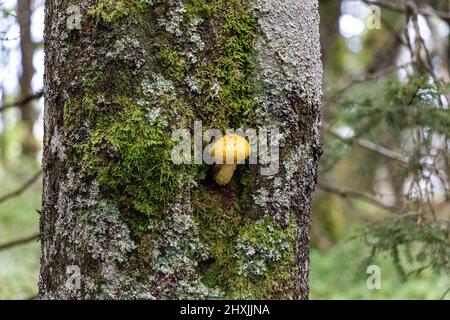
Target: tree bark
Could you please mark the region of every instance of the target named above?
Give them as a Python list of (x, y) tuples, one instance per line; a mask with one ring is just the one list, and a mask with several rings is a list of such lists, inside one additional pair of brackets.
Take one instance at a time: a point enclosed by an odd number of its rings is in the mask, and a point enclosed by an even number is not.
[[(36, 47), (36, 44), (32, 41), (31, 32), (32, 0), (19, 0), (17, 7), (17, 19), (20, 29), (20, 39), (21, 59), (22, 71), (19, 79), (20, 89), (20, 94), (22, 98), (29, 96), (33, 93), (32, 85), (32, 81), (35, 70), (33, 64), (33, 59)], [(37, 118), (37, 112), (33, 108), (33, 101), (30, 101), (21, 108), (21, 119), (25, 129), (25, 134), (22, 143), (22, 153), (26, 156), (34, 158), (39, 148), (38, 144), (34, 136), (33, 129), (34, 123)]]
[[(319, 128), (321, 94), (321, 75), (318, 0), (183, 0), (103, 0), (94, 2), (89, 0), (51, 1), (46, 2), (45, 48), (46, 52), (45, 96), (44, 179), (43, 206), (40, 223), (42, 252), (39, 288), (41, 299), (193, 299), (216, 298), (308, 299), (310, 209), (320, 155)], [(265, 164), (240, 165), (228, 186), (220, 187), (211, 180), (211, 165), (175, 165), (170, 158), (175, 142), (170, 139), (174, 130), (182, 128), (194, 129), (194, 121), (202, 121), (203, 129), (256, 128), (279, 128), (279, 172), (268, 177), (260, 173)], [(68, 28), (63, 12), (77, 12), (71, 5), (77, 6), (82, 17), (81, 28)]]
[(331, 0), (319, 0), (320, 8), (320, 13), (321, 23), (320, 27), (321, 39), (321, 45), (322, 61), (324, 65), (326, 65), (336, 46), (336, 41), (340, 38), (339, 20), (341, 13), (341, 1)]

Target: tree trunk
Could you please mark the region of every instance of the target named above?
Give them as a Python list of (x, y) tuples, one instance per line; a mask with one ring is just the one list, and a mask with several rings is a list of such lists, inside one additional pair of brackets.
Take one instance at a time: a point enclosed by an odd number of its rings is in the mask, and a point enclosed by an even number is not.
[(336, 48), (336, 41), (340, 38), (339, 20), (341, 13), (341, 0), (320, 0), (320, 14), (321, 22), (320, 26), (321, 40), (321, 44), (322, 62), (326, 66), (329, 59), (333, 54), (333, 52)]
[[(29, 96), (33, 93), (32, 85), (32, 81), (35, 70), (33, 64), (33, 59), (36, 47), (36, 44), (32, 41), (31, 32), (32, 0), (18, 0), (17, 9), (17, 20), (20, 27), (20, 38), (21, 60), (22, 71), (19, 79), (20, 89), (20, 93), (22, 98)], [(21, 119), (25, 129), (25, 134), (22, 143), (22, 153), (26, 156), (34, 158), (39, 148), (38, 144), (34, 136), (33, 129), (34, 123), (37, 118), (37, 112), (33, 108), (33, 101), (30, 101), (21, 108)]]
[[(318, 0), (143, 0), (91, 1), (87, 0), (53, 1), (46, 2), (45, 44), (46, 49), (44, 167), (43, 207), (40, 221), (42, 248), (40, 283), (40, 299), (133, 298), (155, 299), (216, 298), (307, 299), (308, 291), (310, 206), (317, 175), (317, 162), (320, 155), (319, 128), (321, 93), (321, 75)], [(175, 165), (171, 159), (171, 152), (176, 144), (171, 138), (174, 130), (182, 128), (194, 129), (194, 121), (202, 121), (203, 129), (254, 128), (279, 129), (279, 170), (273, 175), (260, 174), (267, 164), (239, 165), (230, 184), (222, 187), (213, 183), (211, 166), (205, 164)], [(80, 28), (74, 28), (78, 10), (81, 14)], [(60, 15), (68, 11), (69, 25)]]

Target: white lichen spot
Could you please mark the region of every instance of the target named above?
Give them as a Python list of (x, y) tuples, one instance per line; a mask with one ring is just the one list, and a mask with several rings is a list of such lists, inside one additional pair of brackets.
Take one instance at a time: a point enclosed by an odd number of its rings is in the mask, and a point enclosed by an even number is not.
[(221, 90), (221, 88), (220, 83), (216, 80), (215, 80), (212, 85), (210, 89), (213, 97), (217, 97), (219, 94)]
[(205, 47), (205, 43), (202, 39), (200, 35), (196, 33), (192, 33), (190, 37), (190, 41), (195, 44), (196, 48), (200, 51), (203, 51)]
[(194, 16), (191, 20), (189, 24), (189, 30), (192, 31), (196, 31), (199, 25), (201, 25), (204, 21), (204, 19), (203, 18), (198, 16)]
[(55, 128), (55, 131), (52, 136), (50, 142), (50, 147), (51, 153), (56, 155), (60, 159), (58, 160), (64, 161), (66, 157), (65, 152), (65, 148), (62, 142), (62, 138), (59, 132), (58, 128)]
[(188, 53), (185, 53), (185, 55), (189, 60), (192, 64), (196, 64), (198, 62), (198, 58), (197, 57), (194, 53), (190, 52), (186, 52)]
[(159, 99), (163, 97), (172, 101), (176, 99), (176, 94), (174, 85), (172, 81), (167, 79), (161, 74), (156, 74), (158, 75), (153, 75), (153, 80), (146, 79), (142, 83), (142, 91), (144, 95), (150, 98), (150, 102), (158, 102)]
[(178, 1), (176, 5), (170, 9), (167, 16), (159, 20), (160, 26), (164, 27), (166, 31), (178, 37), (183, 36), (182, 24), (184, 20), (184, 15), (186, 11), (183, 1)]
[(267, 189), (263, 188), (259, 189), (258, 190), (253, 196), (254, 203), (259, 206), (264, 207), (269, 201), (269, 192)]
[(133, 73), (137, 74), (141, 68), (145, 63), (145, 50), (143, 50), (139, 42), (136, 38), (126, 36), (123, 38), (121, 38), (115, 41), (113, 48), (108, 51), (105, 56), (106, 60), (111, 60), (124, 61), (128, 64), (130, 64), (134, 67)]
[(147, 118), (149, 122), (150, 125), (155, 125), (157, 122), (158, 118), (161, 114), (161, 108), (157, 107), (155, 108), (148, 108), (147, 111)]
[(140, 2), (148, 5), (153, 6), (154, 4), (154, 0), (140, 0)]
[(201, 93), (200, 85), (198, 79), (192, 76), (189, 76), (185, 78), (185, 81), (188, 86), (190, 90), (191, 91), (197, 93)]

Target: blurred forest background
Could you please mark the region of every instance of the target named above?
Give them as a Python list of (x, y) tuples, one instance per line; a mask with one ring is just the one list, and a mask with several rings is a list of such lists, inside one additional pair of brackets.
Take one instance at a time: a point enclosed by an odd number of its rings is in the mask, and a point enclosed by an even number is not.
[[(409, 1), (320, 0), (321, 30), (324, 68), (323, 129), (324, 155), (322, 159), (313, 215), (311, 262), (311, 299), (450, 299), (450, 257), (449, 238), (450, 200), (449, 196), (450, 154), (449, 146), (450, 124), (449, 102), (450, 96), (450, 0)], [(0, 299), (31, 299), (36, 297), (39, 266), (38, 220), (41, 197), (41, 161), (43, 103), (42, 99), (44, 0), (0, 0)], [(381, 289), (369, 290), (366, 283), (368, 276), (367, 267), (375, 264), (381, 269)]]

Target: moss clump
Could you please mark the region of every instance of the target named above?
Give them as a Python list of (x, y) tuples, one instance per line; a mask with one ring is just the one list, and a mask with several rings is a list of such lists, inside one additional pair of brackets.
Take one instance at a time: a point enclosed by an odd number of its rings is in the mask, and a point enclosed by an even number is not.
[(295, 250), (296, 246), (296, 233), (294, 220), (284, 228), (270, 216), (266, 216), (257, 220), (253, 220), (239, 212), (234, 205), (235, 201), (233, 194), (225, 191), (213, 191), (203, 187), (193, 191), (194, 218), (200, 230), (199, 235), (202, 243), (207, 244), (209, 251), (209, 262), (201, 266), (203, 281), (209, 288), (218, 288), (225, 293), (226, 298), (240, 299), (253, 298), (295, 298), (285, 296), (284, 292), (293, 292), (293, 290), (286, 290), (286, 288), (294, 285), (293, 279), (296, 260)]
[(208, 244), (210, 251), (210, 257), (215, 260), (222, 260), (225, 256), (230, 254), (228, 248), (230, 243), (238, 231), (242, 221), (242, 216), (234, 207), (234, 196), (230, 191), (216, 190), (212, 190), (200, 185), (198, 188), (192, 191), (192, 201), (194, 212), (194, 218), (200, 230), (200, 235), (202, 242)]
[(136, 15), (138, 12), (137, 8), (142, 8), (142, 6), (138, 0), (100, 0), (90, 7), (88, 11), (89, 15), (101, 18), (102, 21), (106, 23), (113, 23), (126, 16), (132, 14)]
[(178, 81), (180, 81), (185, 78), (189, 67), (187, 60), (180, 52), (174, 51), (166, 47), (161, 47), (158, 52), (156, 56), (157, 61), (161, 67), (165, 69), (168, 74), (173, 78)]
[(293, 296), (287, 296), (294, 292), (295, 282), (296, 250), (296, 234), (295, 221), (290, 221), (286, 227), (282, 226), (270, 216), (266, 216), (257, 221), (253, 221), (245, 225), (241, 230), (237, 238), (233, 255), (233, 273), (230, 277), (229, 288), (229, 297), (234, 298), (279, 299), (293, 299)]
[(64, 108), (64, 122), (65, 128), (82, 127), (84, 123), (91, 121), (94, 117), (96, 113), (97, 107), (96, 101), (90, 96), (84, 96), (81, 100), (75, 99), (70, 99), (65, 103)]
[(201, 91), (207, 93), (200, 98), (199, 104), (200, 108), (197, 113), (202, 120), (210, 122), (212, 127), (223, 129), (241, 127), (252, 123), (244, 119), (252, 119), (251, 114), (257, 106), (254, 97), (254, 85), (252, 78), (255, 64), (253, 48), (255, 39), (258, 33), (256, 20), (248, 9), (244, 0), (212, 1), (197, 0), (187, 5), (187, 14), (194, 17), (198, 15), (204, 18), (219, 15), (218, 23), (207, 26), (212, 27), (216, 36), (214, 45), (205, 52), (205, 59), (199, 62), (195, 72), (195, 77), (200, 80)]
[[(156, 63), (166, 77), (174, 81), (179, 90), (184, 92), (184, 99), (192, 105), (196, 118), (203, 121), (206, 126), (224, 130), (230, 128), (239, 128), (251, 125), (254, 118), (250, 115), (256, 109), (255, 86), (252, 80), (255, 65), (253, 47), (258, 32), (256, 20), (248, 9), (245, 0), (194, 0), (185, 2), (183, 6), (171, 11), (165, 3), (154, 2), (153, 12), (159, 12), (160, 21), (158, 26), (160, 33), (156, 42)], [(191, 85), (194, 80), (196, 85)]]
[(123, 205), (132, 208), (146, 217), (142, 222), (139, 218), (133, 217), (135, 224), (142, 230), (149, 222), (148, 217), (161, 217), (165, 207), (172, 200), (180, 187), (189, 178), (191, 166), (175, 166), (171, 159), (171, 153), (174, 143), (171, 139), (171, 131), (161, 122), (156, 122), (150, 125), (148, 118), (148, 110), (124, 98), (121, 102), (124, 110), (117, 114), (103, 117), (99, 120), (95, 129), (91, 134), (90, 140), (84, 147), (85, 160), (92, 170), (97, 170), (98, 180), (102, 188), (124, 200)]

